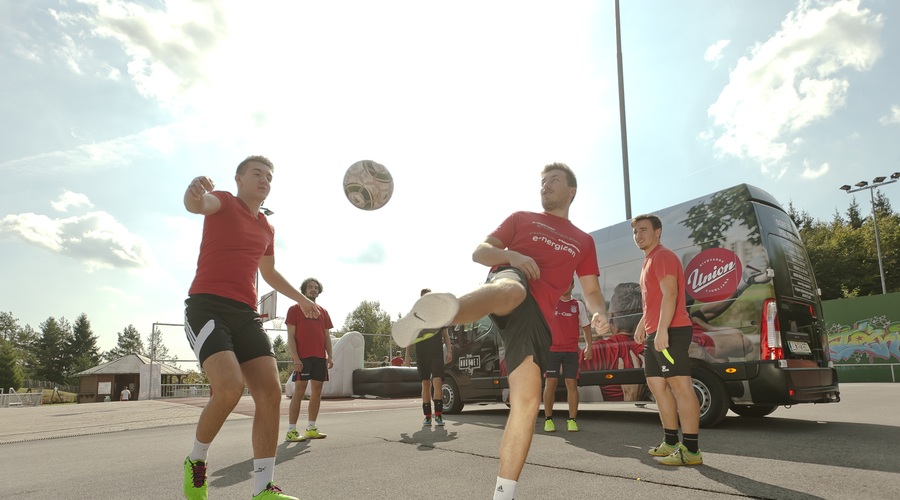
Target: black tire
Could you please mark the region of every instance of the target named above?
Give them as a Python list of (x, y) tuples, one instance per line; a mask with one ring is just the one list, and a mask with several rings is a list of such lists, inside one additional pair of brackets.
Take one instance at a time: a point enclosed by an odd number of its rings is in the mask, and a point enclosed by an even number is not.
[(704, 368), (697, 367), (692, 370), (692, 384), (700, 405), (700, 428), (707, 428), (713, 427), (721, 422), (727, 414), (731, 399), (724, 381), (714, 373)]
[(442, 386), (443, 412), (447, 414), (458, 414), (463, 410), (464, 404), (457, 383), (450, 377), (444, 377)]
[(730, 407), (731, 411), (742, 417), (753, 418), (762, 418), (774, 412), (778, 407), (778, 405), (754, 405), (732, 404)]

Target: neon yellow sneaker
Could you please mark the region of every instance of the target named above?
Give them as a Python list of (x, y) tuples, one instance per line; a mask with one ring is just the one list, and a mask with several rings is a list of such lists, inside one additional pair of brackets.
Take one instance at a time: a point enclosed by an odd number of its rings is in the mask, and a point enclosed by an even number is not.
[(306, 437), (302, 435), (295, 429), (288, 431), (286, 435), (285, 442), (301, 442), (306, 441)]
[(567, 428), (568, 432), (578, 432), (579, 430), (578, 426), (575, 419), (568, 419), (567, 422)]
[(207, 467), (205, 461), (191, 461), (189, 456), (185, 459), (184, 466), (184, 480), (183, 487), (185, 498), (189, 500), (207, 500), (208, 496), (207, 473)]
[(692, 465), (700, 465), (703, 463), (702, 454), (699, 449), (696, 453), (690, 452), (684, 445), (679, 444), (677, 449), (667, 456), (662, 458), (658, 458), (657, 460), (660, 464), (673, 466)]
[(544, 427), (544, 431), (547, 432), (554, 432), (556, 431), (555, 426), (552, 420), (553, 419), (545, 419)]
[(305, 439), (323, 439), (327, 437), (327, 435), (319, 432), (316, 427), (306, 430), (305, 435)]
[(676, 450), (677, 450), (681, 443), (677, 443), (674, 445), (669, 445), (664, 440), (661, 444), (647, 451), (647, 453), (652, 456), (661, 457), (665, 457), (669, 455)]
[(298, 498), (284, 494), (280, 488), (270, 481), (265, 489), (258, 494), (253, 496), (253, 500), (299, 500)]

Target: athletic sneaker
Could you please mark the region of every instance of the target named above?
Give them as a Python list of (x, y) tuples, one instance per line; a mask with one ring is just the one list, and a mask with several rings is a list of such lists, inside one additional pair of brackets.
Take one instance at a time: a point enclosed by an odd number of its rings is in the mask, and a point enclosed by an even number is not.
[(568, 432), (578, 432), (579, 430), (578, 426), (575, 420), (576, 419), (568, 419), (567, 422), (567, 428)]
[(683, 444), (679, 444), (677, 448), (672, 453), (665, 457), (656, 459), (660, 464), (673, 466), (692, 465), (700, 465), (703, 463), (701, 450), (695, 453), (690, 452)]
[(434, 418), (435, 426), (444, 426), (445, 424), (444, 419), (443, 421), (442, 415), (436, 415)]
[(301, 442), (306, 441), (306, 437), (302, 435), (295, 429), (288, 431), (286, 435), (285, 442)]
[(552, 420), (553, 419), (545, 419), (544, 427), (544, 431), (547, 432), (554, 432), (556, 431), (555, 426)]
[(650, 449), (647, 453), (652, 456), (659, 457), (665, 457), (669, 455), (676, 450), (677, 450), (680, 445), (680, 442), (673, 445), (667, 444), (664, 440), (661, 444), (656, 447)]
[(459, 310), (459, 301), (454, 295), (447, 293), (427, 293), (419, 298), (413, 306), (410, 312), (392, 325), (392, 337), (399, 347), (406, 347), (437, 333), (440, 329), (449, 325)]
[(264, 490), (257, 495), (253, 496), (253, 500), (299, 500), (298, 498), (284, 494), (280, 488), (273, 483), (271, 481)]
[(184, 480), (183, 487), (185, 497), (189, 500), (206, 500), (208, 497), (207, 472), (206, 474), (207, 467), (205, 461), (191, 461), (189, 456), (185, 459), (184, 466)]
[(306, 430), (305, 435), (305, 439), (323, 439), (327, 437), (327, 435), (319, 432), (316, 427)]
[(430, 426), (432, 425), (432, 421), (431, 417), (425, 417), (421, 424), (424, 426)]

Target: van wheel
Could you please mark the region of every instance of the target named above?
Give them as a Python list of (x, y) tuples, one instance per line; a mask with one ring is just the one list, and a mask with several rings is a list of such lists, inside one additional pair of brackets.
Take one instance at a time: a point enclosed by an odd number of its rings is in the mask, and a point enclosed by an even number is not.
[(464, 406), (458, 386), (454, 379), (448, 377), (443, 380), (442, 387), (443, 412), (447, 414), (457, 414), (461, 412)]
[(742, 417), (755, 418), (759, 418), (764, 417), (774, 412), (779, 407), (776, 405), (753, 405), (733, 404), (729, 407), (733, 412)]
[(730, 403), (730, 396), (723, 380), (709, 370), (702, 368), (693, 368), (692, 373), (692, 384), (700, 406), (700, 427), (705, 428), (713, 427), (721, 422), (725, 417), (728, 411)]

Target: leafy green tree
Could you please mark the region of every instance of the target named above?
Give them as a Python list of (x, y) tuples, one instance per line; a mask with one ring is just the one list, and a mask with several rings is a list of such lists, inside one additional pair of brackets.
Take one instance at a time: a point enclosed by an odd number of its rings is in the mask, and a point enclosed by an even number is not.
[(386, 353), (390, 353), (391, 347), (390, 333), (391, 329), (390, 315), (381, 309), (379, 301), (364, 301), (346, 317), (343, 332), (355, 331), (365, 334), (382, 334), (380, 335), (364, 335), (365, 340), (364, 357), (366, 361), (380, 361)]
[(0, 339), (9, 341), (13, 341), (19, 328), (18, 323), (18, 319), (13, 316), (12, 312), (4, 312), (0, 311)]
[(147, 346), (147, 353), (152, 360), (160, 360), (164, 361), (170, 359), (170, 354), (168, 349), (162, 339), (162, 333), (158, 328), (154, 328), (148, 337)]
[(852, 200), (850, 205), (847, 210), (847, 216), (849, 225), (853, 229), (858, 229), (862, 227), (863, 222), (863, 218), (860, 211), (860, 207), (854, 196)]
[(279, 366), (285, 366), (283, 362), (288, 362), (289, 364), (292, 360), (292, 357), (288, 350), (288, 346), (287, 343), (280, 334), (276, 336), (273, 342), (273, 350), (275, 354), (276, 359), (279, 363)]
[(20, 364), (20, 360), (11, 342), (3, 338), (0, 338), (0, 388), (7, 390), (10, 388), (19, 389), (24, 386), (24, 375)]
[(688, 209), (688, 217), (681, 223), (691, 231), (690, 238), (703, 250), (720, 247), (724, 244), (727, 232), (735, 225), (744, 226), (748, 232), (747, 238), (750, 243), (760, 244), (760, 233), (753, 206), (748, 203), (741, 203), (749, 198), (749, 193), (742, 185), (718, 192), (706, 200)]
[(99, 348), (97, 344), (97, 337), (93, 332), (89, 321), (86, 314), (82, 313), (76, 320), (73, 329), (72, 335), (66, 345), (67, 364), (69, 368), (70, 379), (69, 380), (70, 385), (76, 384), (78, 380), (70, 378), (72, 374), (77, 373), (97, 365), (102, 360)]
[(111, 361), (127, 355), (134, 354), (145, 355), (144, 345), (142, 340), (140, 334), (134, 326), (130, 324), (117, 334), (117, 345), (105, 354), (106, 361)]
[(41, 334), (36, 345), (36, 356), (38, 364), (34, 371), (36, 378), (52, 382), (64, 384), (69, 374), (68, 358), (66, 347), (72, 334), (70, 325), (64, 317), (58, 320), (50, 316), (46, 321), (41, 324)]

